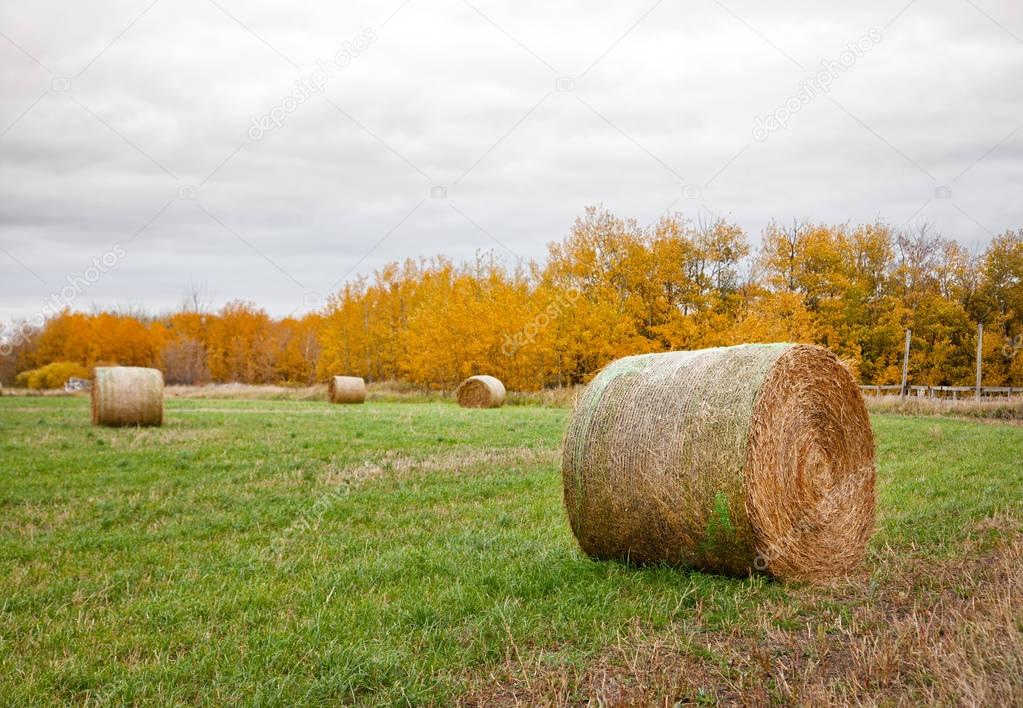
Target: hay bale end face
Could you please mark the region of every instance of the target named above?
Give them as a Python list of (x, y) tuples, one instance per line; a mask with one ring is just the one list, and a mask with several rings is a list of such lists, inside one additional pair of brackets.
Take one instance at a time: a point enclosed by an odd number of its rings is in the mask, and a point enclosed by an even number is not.
[(582, 395), (570, 421), (563, 448), (564, 498), (571, 526), (583, 550), (593, 558), (680, 565), (732, 576), (761, 570), (785, 578), (824, 580), (849, 573), (862, 561), (874, 524), (875, 494), (874, 440), (862, 396), (849, 370), (825, 348), (776, 343), (635, 356), (615, 361), (594, 378)]
[(456, 397), (460, 406), (470, 408), (496, 408), (503, 405), (506, 395), (506, 391), (502, 382), (493, 376), (483, 375), (471, 376), (461, 383), (456, 390)]
[(137, 367), (97, 367), (94, 371), (94, 378), (91, 391), (92, 409), (92, 421), (94, 425), (113, 426), (162, 426), (164, 410), (163, 405), (164, 381), (162, 373), (157, 369)]
[(332, 376), (328, 386), (328, 398), (331, 403), (342, 404), (356, 404), (365, 402), (367, 391), (366, 384), (363, 378), (351, 376)]

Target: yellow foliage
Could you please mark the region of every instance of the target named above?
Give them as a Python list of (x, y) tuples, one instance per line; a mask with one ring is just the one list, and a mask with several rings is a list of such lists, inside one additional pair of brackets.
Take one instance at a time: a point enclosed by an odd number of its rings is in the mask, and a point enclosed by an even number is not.
[(51, 363), (33, 370), (25, 371), (17, 375), (16, 382), (17, 386), (33, 389), (53, 389), (62, 388), (71, 377), (86, 379), (92, 378), (90, 370), (80, 364), (74, 362), (60, 361)]
[(755, 252), (742, 228), (722, 220), (693, 223), (673, 214), (646, 228), (601, 208), (588, 208), (561, 241), (550, 244), (545, 262), (507, 265), (488, 253), (462, 264), (440, 257), (389, 264), (372, 275), (347, 282), (322, 312), (276, 320), (252, 303), (231, 302), (215, 313), (189, 309), (159, 318), (107, 313), (61, 312), (17, 349), (1, 377), (22, 369), (25, 382), (45, 365), (91, 367), (100, 362), (163, 367), (169, 384), (216, 381), (309, 383), (348, 374), (373, 380), (400, 380), (447, 390), (474, 373), (495, 375), (514, 391), (586, 382), (610, 361), (631, 354), (772, 341), (817, 343), (833, 349), (867, 383), (891, 384), (899, 382), (905, 329), (913, 329), (910, 382), (924, 384), (973, 384), (977, 322), (985, 324), (984, 383), (1023, 386), (1023, 231), (1003, 233), (978, 259), (956, 242), (920, 229), (913, 233), (897, 232), (887, 225), (769, 224)]

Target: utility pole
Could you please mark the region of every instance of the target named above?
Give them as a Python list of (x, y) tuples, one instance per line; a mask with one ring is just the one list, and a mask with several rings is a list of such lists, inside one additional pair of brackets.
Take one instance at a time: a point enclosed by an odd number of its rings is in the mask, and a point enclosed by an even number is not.
[(908, 366), (911, 338), (911, 330), (907, 328), (905, 338), (905, 343), (902, 373), (902, 377), (900, 394), (903, 399), (907, 396), (908, 370)]
[(978, 324), (976, 363), (976, 371), (975, 394), (978, 401), (981, 399), (982, 375), (982, 357), (983, 335), (983, 322)]

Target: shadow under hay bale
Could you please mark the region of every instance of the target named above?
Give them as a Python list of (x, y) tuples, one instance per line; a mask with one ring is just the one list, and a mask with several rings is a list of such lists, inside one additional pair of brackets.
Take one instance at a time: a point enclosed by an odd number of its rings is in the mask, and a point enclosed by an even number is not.
[(362, 403), (366, 400), (367, 388), (364, 379), (360, 377), (348, 376), (335, 376), (330, 379), (328, 387), (328, 399), (331, 403), (340, 404), (353, 404)]
[(163, 424), (164, 409), (163, 404), (164, 382), (162, 373), (157, 369), (137, 367), (97, 367), (94, 371), (94, 378), (91, 391), (92, 411), (92, 421), (94, 425), (113, 426), (159, 426)]
[(874, 526), (875, 473), (873, 431), (858, 387), (848, 369), (829, 351), (816, 346), (771, 344), (634, 356), (615, 361), (598, 374), (583, 393), (568, 425), (563, 452), (564, 498), (571, 526), (584, 552), (597, 559), (627, 559), (638, 563), (665, 562), (733, 576), (763, 570), (782, 577), (819, 581), (851, 572), (861, 561)]
[(468, 378), (461, 383), (456, 390), (456, 398), (460, 406), (470, 408), (496, 408), (502, 406), (506, 397), (506, 391), (502, 382), (493, 376), (485, 375), (476, 375)]

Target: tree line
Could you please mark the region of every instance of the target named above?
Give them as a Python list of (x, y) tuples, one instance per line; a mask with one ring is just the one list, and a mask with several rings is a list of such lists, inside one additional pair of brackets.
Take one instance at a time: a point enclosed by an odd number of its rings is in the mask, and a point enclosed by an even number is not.
[(66, 310), (33, 329), (16, 322), (17, 339), (7, 338), (0, 376), (9, 385), (20, 375), (56, 363), (73, 363), (85, 368), (108, 363), (160, 367), (173, 385), (219, 382), (310, 384), (337, 373), (447, 388), (475, 372), (497, 375), (512, 389), (527, 390), (585, 382), (612, 359), (631, 354), (774, 341), (818, 343), (845, 359), (864, 383), (899, 383), (904, 330), (914, 330), (909, 379), (915, 384), (966, 385), (973, 382), (977, 323), (984, 324), (984, 385), (1023, 385), (1023, 229), (995, 237), (979, 255), (926, 227), (904, 232), (883, 223), (831, 225), (809, 223), (769, 224), (755, 249), (743, 229), (724, 220), (696, 224), (674, 214), (646, 227), (595, 206), (586, 210), (562, 241), (550, 244), (545, 261), (505, 265), (490, 252), (460, 264), (442, 256), (388, 264), (371, 276), (350, 280), (322, 310), (301, 317), (273, 318), (253, 303), (231, 302), (215, 312), (193, 304), (163, 316), (110, 312), (86, 313)]

